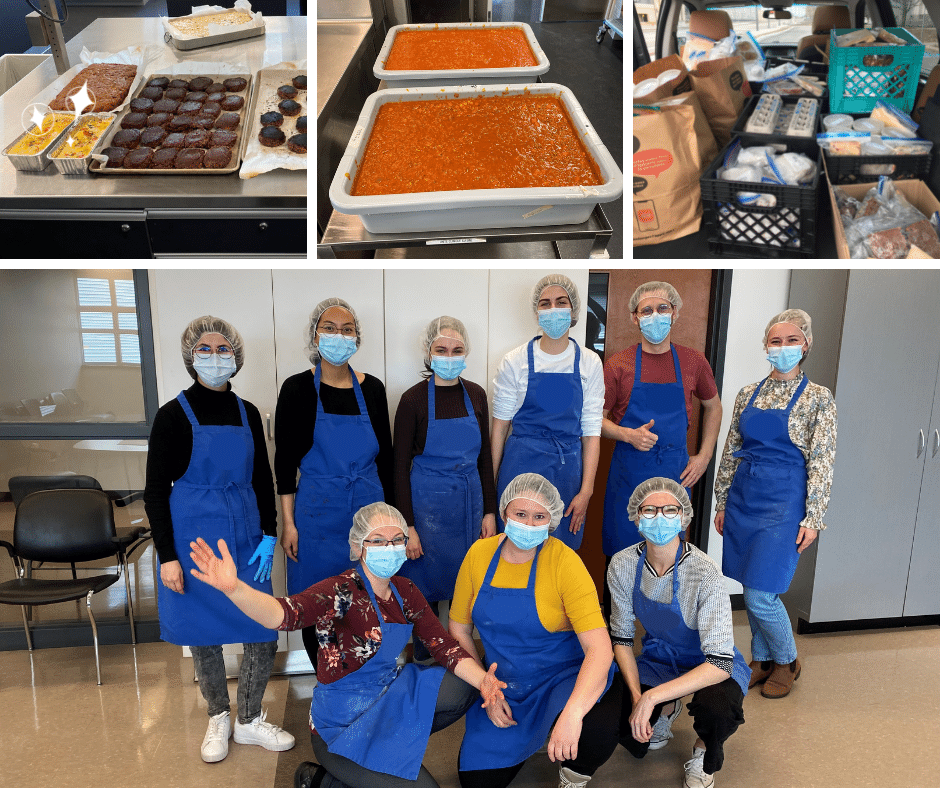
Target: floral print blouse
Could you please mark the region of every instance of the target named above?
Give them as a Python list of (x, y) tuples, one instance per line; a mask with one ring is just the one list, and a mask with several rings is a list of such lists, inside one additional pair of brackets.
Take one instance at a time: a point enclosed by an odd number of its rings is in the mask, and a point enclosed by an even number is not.
[[(836, 407), (832, 393), (823, 386), (809, 382), (790, 413), (788, 424), (789, 438), (805, 457), (807, 472), (807, 489), (806, 514), (800, 526), (817, 530), (825, 529), (823, 521), (829, 502), (836, 445), (837, 419)], [(801, 372), (793, 381), (780, 381), (769, 378), (762, 382), (746, 385), (736, 397), (731, 423), (715, 481), (716, 510), (724, 510), (729, 490), (740, 460), (732, 455), (742, 448), (743, 440), (739, 430), (739, 417), (759, 384), (761, 389), (753, 404), (759, 409), (784, 409), (805, 375)]]

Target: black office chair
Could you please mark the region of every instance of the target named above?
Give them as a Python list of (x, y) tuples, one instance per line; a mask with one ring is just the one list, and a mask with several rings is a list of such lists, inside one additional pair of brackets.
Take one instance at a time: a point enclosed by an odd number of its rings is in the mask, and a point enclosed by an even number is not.
[[(287, 16), (287, 0), (251, 0), (252, 11), (260, 12), (265, 16)], [(187, 15), (191, 13), (193, 5), (199, 5), (192, 0), (166, 0), (168, 17), (175, 17)], [(215, 0), (211, 5), (218, 5), (227, 8), (233, 8), (236, 0)]]
[[(92, 489), (58, 489), (32, 492), (20, 502), (15, 515), (13, 544), (0, 540), (0, 546), (6, 548), (14, 565), (16, 579), (0, 584), (0, 603), (21, 606), (28, 649), (33, 652), (33, 643), (26, 611), (26, 605), (45, 605), (77, 600), (84, 597), (93, 633), (98, 684), (102, 684), (101, 677), (97, 628), (91, 605), (93, 595), (109, 587), (124, 575), (127, 597), (132, 644), (136, 646), (135, 620), (127, 575), (126, 549), (147, 529), (139, 527), (126, 536), (117, 537), (111, 501), (105, 492)], [(114, 557), (118, 559), (117, 573), (77, 579), (36, 580), (26, 577), (26, 561), (69, 563), (93, 561)]]

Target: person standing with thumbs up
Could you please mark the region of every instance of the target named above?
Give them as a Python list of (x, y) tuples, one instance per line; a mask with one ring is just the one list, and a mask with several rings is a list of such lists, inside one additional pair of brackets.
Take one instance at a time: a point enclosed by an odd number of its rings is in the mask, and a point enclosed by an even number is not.
[[(667, 477), (690, 489), (703, 474), (714, 452), (720, 428), (722, 411), (713, 373), (705, 357), (696, 350), (671, 343), (670, 334), (683, 302), (674, 287), (666, 282), (652, 281), (638, 287), (628, 302), (632, 320), (642, 334), (640, 342), (612, 356), (604, 365), (605, 389), (602, 436), (616, 440), (605, 495), (603, 534), (603, 550), (608, 559), (621, 550), (643, 540), (627, 512), (627, 504), (634, 488), (651, 477)], [(698, 453), (690, 457), (687, 448), (687, 433), (694, 405), (693, 395), (703, 404), (704, 414), (701, 446)], [(609, 597), (605, 591), (605, 609), (609, 610)]]

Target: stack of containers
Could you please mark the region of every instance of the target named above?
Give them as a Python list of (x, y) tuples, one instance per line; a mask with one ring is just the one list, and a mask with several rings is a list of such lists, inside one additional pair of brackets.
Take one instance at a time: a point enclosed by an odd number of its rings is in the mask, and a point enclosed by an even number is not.
[[(528, 24), (516, 22), (395, 25), (390, 29), (372, 72), (389, 87), (368, 97), (330, 187), (330, 198), (337, 212), (359, 215), (367, 231), (379, 233), (471, 229), (579, 223), (587, 220), (595, 203), (615, 200), (623, 194), (623, 174), (594, 130), (570, 89), (558, 84), (535, 82), (549, 70), (549, 62)], [(496, 95), (556, 95), (563, 103), (578, 136), (600, 169), (603, 184), (595, 186), (463, 190), (364, 196), (352, 196), (352, 188), (380, 107), (389, 102), (454, 100)], [(389, 70), (385, 66), (398, 34), (407, 31), (478, 29), (511, 28), (521, 29), (538, 63), (531, 67), (433, 70)]]

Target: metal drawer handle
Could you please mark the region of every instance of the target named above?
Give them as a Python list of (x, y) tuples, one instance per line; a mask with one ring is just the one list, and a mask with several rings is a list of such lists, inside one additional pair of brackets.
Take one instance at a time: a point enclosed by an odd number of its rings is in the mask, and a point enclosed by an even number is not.
[(267, 230), (268, 228), (268, 223), (263, 221), (259, 223), (259, 229), (263, 231)]
[(131, 228), (129, 224), (125, 223), (121, 225), (121, 229), (123, 233), (127, 233), (129, 232)]
[(926, 439), (924, 431), (921, 429), (919, 432), (919, 436), (917, 454), (918, 459), (924, 451), (926, 447)]

